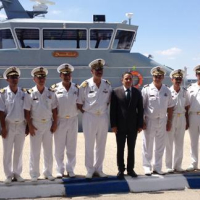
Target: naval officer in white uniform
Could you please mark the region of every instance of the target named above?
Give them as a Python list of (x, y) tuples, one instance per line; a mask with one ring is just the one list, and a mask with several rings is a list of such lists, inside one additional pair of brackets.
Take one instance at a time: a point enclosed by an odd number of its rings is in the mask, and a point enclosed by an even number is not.
[[(166, 159), (165, 159), (167, 171), (169, 173), (173, 173), (174, 171), (179, 172), (185, 171), (182, 169), (183, 149), (185, 130), (187, 130), (189, 125), (188, 117), (189, 101), (189, 95), (188, 90), (180, 86), (185, 75), (184, 71), (180, 69), (171, 72), (170, 75), (173, 84), (170, 88), (171, 93), (175, 104), (173, 111), (172, 126), (171, 131), (169, 131), (166, 135)], [(174, 148), (174, 153), (173, 151)]]
[[(17, 67), (11, 67), (4, 71), (3, 77), (7, 80), (9, 85), (0, 91), (0, 106), (1, 124), (2, 128), (3, 148), (3, 165), (6, 178), (5, 183), (7, 184), (11, 183), (12, 179), (13, 178), (19, 182), (23, 182), (25, 180), (21, 177), (22, 167), (22, 153), (24, 144), (25, 136), (25, 130), (26, 124), (25, 122), (23, 106), (24, 102), (25, 90), (19, 87), (18, 86), (20, 71)], [(12, 161), (12, 153), (14, 150), (13, 159)]]
[(40, 157), (41, 145), (43, 145), (44, 160), (44, 167), (43, 174), (46, 179), (50, 180), (54, 180), (54, 177), (52, 175), (52, 166), (53, 162), (52, 147), (52, 133), (56, 132), (57, 124), (57, 113), (56, 104), (55, 93), (51, 91), (45, 86), (46, 76), (48, 73), (48, 69), (41, 67), (37, 67), (32, 70), (31, 74), (34, 78), (33, 77), (36, 86), (26, 92), (24, 104), (25, 116), (29, 127), (30, 137), (30, 174), (32, 182), (36, 182), (40, 175), (39, 164)]
[(197, 82), (192, 84), (188, 87), (188, 91), (190, 96), (190, 100), (189, 117), (189, 131), (191, 143), (191, 164), (187, 169), (187, 171), (192, 171), (198, 169), (198, 158), (199, 144), (200, 126), (200, 65), (199, 65), (194, 68), (194, 69), (197, 78)]
[[(75, 177), (74, 169), (76, 162), (76, 147), (77, 143), (78, 123), (78, 111), (76, 103), (77, 101), (79, 89), (78, 90), (78, 85), (72, 82), (72, 72), (74, 71), (74, 67), (67, 63), (60, 65), (57, 69), (58, 72), (62, 81), (54, 85), (50, 88), (55, 92), (57, 102), (58, 118), (58, 126), (56, 131), (54, 135), (55, 149), (55, 157), (56, 163), (57, 177), (60, 178), (64, 176), (64, 175), (65, 167), (67, 172), (69, 177)], [(64, 162), (64, 154), (66, 148), (67, 160), (66, 168)]]
[[(153, 76), (153, 82), (150, 84), (143, 87), (142, 92), (144, 108), (144, 118), (143, 149), (143, 167), (146, 175), (151, 175), (151, 173), (164, 174), (162, 170), (162, 160), (163, 154), (165, 147), (165, 140), (167, 132), (171, 130), (172, 116), (174, 103), (172, 99), (170, 90), (166, 85), (162, 84), (163, 79), (166, 72), (163, 67), (155, 67), (151, 69), (151, 73)], [(152, 167), (152, 163), (154, 141), (155, 139), (155, 157), (153, 165)]]
[(110, 102), (111, 88), (110, 83), (102, 78), (103, 74), (103, 66), (105, 65), (105, 61), (102, 59), (96, 59), (89, 64), (90, 69), (91, 67), (92, 78), (85, 81), (81, 84), (79, 91), (79, 95), (77, 103), (78, 107), (83, 113), (83, 120), (82, 122), (85, 139), (85, 163), (87, 171), (86, 179), (87, 178), (91, 179), (94, 173), (101, 177), (106, 177), (107, 175), (103, 173), (102, 168), (103, 170), (103, 162), (105, 153), (105, 149), (109, 122), (108, 115), (108, 106)]

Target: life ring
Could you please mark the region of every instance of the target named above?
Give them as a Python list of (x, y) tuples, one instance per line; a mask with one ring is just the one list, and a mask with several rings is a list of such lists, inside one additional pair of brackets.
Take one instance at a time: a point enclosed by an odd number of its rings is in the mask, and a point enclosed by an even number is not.
[(143, 82), (143, 78), (141, 74), (136, 71), (132, 71), (131, 73), (133, 76), (137, 76), (138, 78), (138, 83), (135, 85), (134, 86), (135, 88), (139, 88), (142, 84)]

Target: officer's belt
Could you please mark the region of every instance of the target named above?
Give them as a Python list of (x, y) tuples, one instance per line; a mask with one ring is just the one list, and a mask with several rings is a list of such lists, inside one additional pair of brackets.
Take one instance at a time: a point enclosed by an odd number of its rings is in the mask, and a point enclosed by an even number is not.
[(34, 121), (42, 123), (46, 123), (50, 121), (52, 119), (41, 119), (33, 118), (33, 122)]
[(179, 116), (177, 117), (184, 116), (185, 115), (184, 111), (183, 113), (173, 113), (173, 116)]
[(199, 115), (200, 115), (200, 111), (196, 112), (191, 112), (188, 114)]
[(101, 116), (105, 114), (107, 113), (105, 112), (99, 112), (101, 111), (92, 112), (88, 111), (90, 112), (86, 111), (84, 112), (97, 116)]
[(152, 117), (146, 116), (147, 119), (155, 120), (162, 119), (160, 120), (165, 119), (166, 119), (166, 116), (158, 117)]
[(25, 120), (21, 121), (15, 120), (17, 121), (11, 121), (7, 119), (6, 118), (6, 122), (14, 124), (20, 124), (25, 122)]
[(58, 116), (59, 119), (70, 119), (76, 117), (78, 115), (68, 115), (61, 117), (62, 116)]

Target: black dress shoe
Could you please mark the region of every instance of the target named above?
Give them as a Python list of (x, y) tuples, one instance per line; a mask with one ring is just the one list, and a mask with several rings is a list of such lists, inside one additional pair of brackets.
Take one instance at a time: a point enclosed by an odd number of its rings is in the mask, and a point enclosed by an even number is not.
[(149, 173), (145, 173), (146, 176), (151, 176), (152, 174), (148, 172)]
[(132, 176), (130, 177), (135, 178), (139, 176), (135, 173), (134, 169), (133, 171), (127, 173), (127, 175)]
[(117, 175), (117, 178), (121, 180), (124, 179), (124, 172), (120, 172), (120, 170)]

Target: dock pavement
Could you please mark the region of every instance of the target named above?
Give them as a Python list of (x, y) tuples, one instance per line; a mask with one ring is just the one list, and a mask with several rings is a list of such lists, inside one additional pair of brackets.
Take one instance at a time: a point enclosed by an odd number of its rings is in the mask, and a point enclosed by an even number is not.
[[(116, 176), (117, 172), (118, 172), (117, 168), (116, 159), (116, 141), (114, 133), (109, 132), (107, 138), (106, 151), (104, 163), (103, 168), (104, 173), (105, 173), (112, 177)], [(170, 191), (166, 192), (156, 191), (152, 191), (154, 195), (149, 197), (152, 199), (160, 199), (160, 198), (164, 199), (165, 195), (162, 196), (162, 194), (168, 194), (172, 197), (174, 197), (170, 199), (176, 198), (177, 194), (182, 196), (181, 200), (182, 199), (186, 199), (192, 196), (192, 200), (200, 199), (200, 190), (198, 189), (194, 190), (185, 188), (180, 188), (180, 191)], [(83, 133), (78, 133), (77, 154), (77, 162), (75, 170), (76, 175), (80, 178), (84, 179), (85, 173), (86, 175), (85, 162), (84, 136)], [(26, 182), (21, 185), (22, 191), (25, 186), (30, 184), (29, 168), (30, 140), (30, 136), (26, 136), (23, 154), (23, 170), (22, 177), (26, 179)], [(139, 177), (145, 178), (142, 166), (142, 133), (139, 133), (136, 144), (135, 153), (135, 170)], [(136, 196), (139, 199), (143, 199), (144, 196), (148, 197), (150, 191), (142, 193), (141, 189), (140, 193), (134, 194), (130, 193), (117, 195), (118, 194), (91, 196), (90, 200), (94, 198), (97, 199), (122, 199), (120, 198), (127, 199), (131, 199)], [(190, 162), (190, 143), (189, 134), (187, 130), (185, 134), (184, 145), (184, 155), (182, 168), (185, 169), (189, 166)], [(3, 170), (3, 164), (2, 139), (0, 139), (0, 200), (3, 193), (3, 191), (7, 192), (6, 187), (3, 182), (5, 178)], [(43, 152), (41, 152), (40, 166), (40, 170), (42, 173), (43, 163)], [(59, 185), (63, 181), (55, 179), (55, 182), (48, 183), (50, 187), (52, 184)], [(41, 173), (40, 180), (37, 182), (41, 184), (41, 187), (45, 185), (45, 182)], [(11, 184), (9, 191), (13, 192), (17, 184), (16, 182)], [(53, 171), (53, 175), (56, 176), (55, 165), (55, 160), (54, 158)], [(176, 180), (180, 179), (181, 174), (169, 175), (171, 176), (177, 176)], [(165, 156), (163, 156), (163, 171), (166, 171), (164, 161)], [(125, 162), (127, 155), (127, 147), (125, 150)], [(50, 199), (60, 199), (65, 197), (56, 197)], [(29, 197), (33, 199), (41, 196)], [(1, 191), (1, 187), (2, 188), (6, 189)], [(127, 176), (126, 179), (130, 179)], [(52, 196), (58, 196), (56, 194)], [(81, 198), (80, 196), (75, 198)], [(83, 197), (87, 199), (89, 197)], [(66, 161), (66, 155), (65, 158)]]

